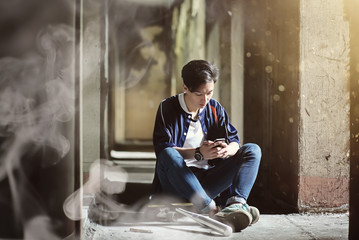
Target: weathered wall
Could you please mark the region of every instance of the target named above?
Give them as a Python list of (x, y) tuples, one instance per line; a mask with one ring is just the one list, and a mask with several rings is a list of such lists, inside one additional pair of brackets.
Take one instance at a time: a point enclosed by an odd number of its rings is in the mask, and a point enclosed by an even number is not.
[(205, 14), (205, 0), (184, 0), (182, 4), (178, 7), (178, 19), (173, 19), (173, 24), (172, 26), (175, 30), (174, 56), (174, 60), (175, 64), (173, 70), (173, 77), (175, 82), (176, 88), (175, 87), (176, 92), (172, 92), (172, 94), (178, 93), (183, 91), (183, 84), (181, 76), (181, 70), (184, 64), (194, 59), (201, 59), (205, 58)]
[(359, 7), (359, 1), (345, 0), (345, 6), (347, 15), (347, 19), (349, 19), (350, 25), (350, 81), (350, 106), (351, 104), (350, 113), (350, 154), (350, 184), (349, 215), (349, 239), (359, 239), (359, 163), (359, 44), (359, 31), (358, 27), (359, 23), (359, 17), (358, 13)]
[(300, 3), (300, 98), (299, 102), (300, 110), (299, 145), (299, 190), (298, 203), (301, 210), (320, 208), (333, 208), (340, 207), (348, 203), (349, 165), (349, 74), (349, 24), (344, 18), (343, 0), (332, 1), (326, 0), (315, 1), (303, 0)]
[(343, 8), (343, 1), (312, 1), (302, 0), (286, 2), (275, 0), (271, 0), (262, 5), (255, 1), (246, 1), (245, 74), (245, 92), (244, 137), (246, 142), (257, 142), (262, 148), (263, 156), (257, 181), (249, 200), (261, 207), (264, 211), (287, 212), (313, 210), (321, 211), (326, 210), (347, 209), (349, 176), (349, 105), (349, 28)]
[(245, 2), (245, 56), (244, 111), (244, 142), (256, 142), (261, 146), (263, 155), (257, 180), (249, 200), (263, 211), (278, 212), (297, 212), (298, 182), (298, 116), (299, 46), (299, 1), (290, 1), (272, 0), (262, 4), (254, 0)]
[(152, 150), (152, 136), (155, 117), (158, 105), (163, 99), (183, 91), (183, 85), (181, 75), (181, 70), (184, 64), (193, 59), (205, 59), (205, 19), (206, 9), (204, 0), (186, 0), (173, 5), (166, 4), (154, 6), (149, 3), (138, 3), (112, 1), (109, 15), (110, 29), (110, 59), (110, 67), (112, 86), (112, 95), (115, 102), (112, 109), (114, 116), (112, 125), (114, 134), (113, 142), (117, 149), (129, 149), (131, 144), (146, 145)]

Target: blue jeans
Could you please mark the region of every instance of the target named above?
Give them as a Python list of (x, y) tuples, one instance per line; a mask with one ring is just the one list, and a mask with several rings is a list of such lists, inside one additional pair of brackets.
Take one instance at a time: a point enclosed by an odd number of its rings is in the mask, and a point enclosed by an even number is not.
[(234, 197), (239, 197), (247, 200), (257, 176), (261, 157), (261, 150), (259, 146), (255, 144), (249, 143), (243, 145), (233, 157), (219, 161), (214, 167), (207, 170), (199, 169), (195, 169), (187, 167), (183, 158), (179, 152), (173, 148), (167, 148), (162, 151), (158, 157), (156, 169), (163, 192), (177, 196), (191, 201), (198, 209), (202, 209), (208, 205), (212, 200), (227, 189), (230, 188), (230, 194), (227, 198)]

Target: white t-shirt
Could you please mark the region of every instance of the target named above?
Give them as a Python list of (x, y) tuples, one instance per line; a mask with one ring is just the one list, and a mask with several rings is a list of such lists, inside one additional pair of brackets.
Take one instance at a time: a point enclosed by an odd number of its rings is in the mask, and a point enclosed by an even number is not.
[[(201, 146), (203, 141), (204, 141), (204, 136), (201, 124), (199, 120), (197, 121), (191, 121), (190, 124), (183, 147), (186, 148), (196, 148)], [(199, 168), (208, 169), (209, 167), (208, 162), (207, 160), (197, 161), (194, 157), (194, 156), (190, 159), (184, 159), (185, 162), (188, 167), (195, 167)], [(188, 109), (185, 103), (184, 97), (184, 93), (180, 93), (182, 94), (179, 94), (179, 102), (183, 110), (189, 113)], [(202, 110), (204, 109), (200, 109), (200, 113)]]

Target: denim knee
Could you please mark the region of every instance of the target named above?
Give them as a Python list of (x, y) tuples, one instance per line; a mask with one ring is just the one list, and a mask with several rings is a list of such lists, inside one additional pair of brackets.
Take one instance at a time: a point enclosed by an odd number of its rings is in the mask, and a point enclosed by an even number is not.
[(261, 149), (257, 144), (253, 143), (247, 143), (245, 144), (241, 147), (246, 149), (246, 151), (254, 152), (252, 153), (256, 154), (261, 155)]
[(159, 154), (158, 159), (158, 163), (161, 165), (169, 166), (170, 165), (177, 167), (181, 167), (183, 165), (184, 161), (180, 153), (175, 149), (171, 147), (166, 147), (168, 148), (163, 149), (161, 153)]
[(253, 143), (247, 143), (242, 146), (243, 150), (243, 156), (250, 155), (254, 157), (260, 161), (261, 159), (262, 153), (261, 149), (257, 144)]

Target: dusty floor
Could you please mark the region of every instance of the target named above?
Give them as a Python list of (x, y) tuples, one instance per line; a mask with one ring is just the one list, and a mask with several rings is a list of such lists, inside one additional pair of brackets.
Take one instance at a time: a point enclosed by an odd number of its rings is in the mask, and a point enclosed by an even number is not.
[(300, 214), (278, 215), (261, 215), (259, 222), (247, 228), (241, 232), (233, 233), (229, 237), (225, 237), (220, 234), (198, 224), (190, 218), (186, 217), (180, 218), (178, 224), (160, 222), (156, 222), (129, 224), (123, 223), (116, 226), (104, 226), (96, 224), (85, 218), (83, 221), (83, 232), (82, 239), (87, 240), (104, 240), (119, 239), (150, 240), (165, 239), (180, 240), (235, 239), (289, 239), (293, 240), (306, 239), (348, 239), (348, 230), (349, 216), (346, 212), (345, 214)]

